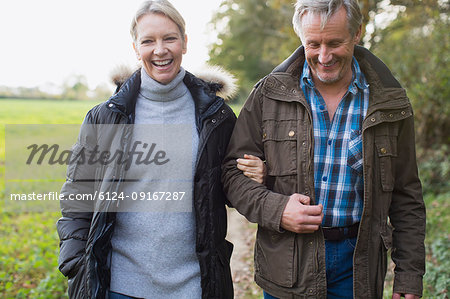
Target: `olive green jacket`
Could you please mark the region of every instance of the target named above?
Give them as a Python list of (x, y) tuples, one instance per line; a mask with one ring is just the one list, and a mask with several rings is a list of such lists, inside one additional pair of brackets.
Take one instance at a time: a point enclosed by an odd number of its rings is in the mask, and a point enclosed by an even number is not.
[[(303, 64), (305, 59), (302, 46), (281, 65), (256, 85), (241, 111), (231, 138), (224, 163), (222, 179), (228, 198), (235, 208), (249, 220), (258, 224), (258, 229), (255, 247), (255, 280), (264, 290), (279, 298), (326, 298), (325, 248), (322, 229), (310, 234), (297, 234), (280, 228), (282, 214), (291, 194), (298, 193), (309, 196), (314, 204), (314, 176), (312, 115), (299, 84)], [(391, 248), (391, 255), (395, 265), (394, 292), (422, 295), (422, 278), (425, 271), (425, 210), (416, 163), (412, 108), (404, 90), (383, 63), (367, 50), (357, 45), (354, 54), (370, 86), (369, 109), (363, 122), (364, 206), (354, 257), (354, 298), (382, 298), (384, 281), (387, 268), (387, 250)], [(267, 173), (265, 185), (259, 184), (243, 175), (236, 167), (236, 159), (246, 154), (252, 154), (266, 161)]]

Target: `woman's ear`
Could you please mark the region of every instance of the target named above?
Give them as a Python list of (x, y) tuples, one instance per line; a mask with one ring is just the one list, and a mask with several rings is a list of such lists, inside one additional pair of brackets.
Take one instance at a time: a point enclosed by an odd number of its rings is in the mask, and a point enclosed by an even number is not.
[(183, 52), (181, 53), (186, 54), (187, 52), (187, 46), (188, 38), (186, 34), (185, 34), (184, 38), (183, 47)]
[(141, 57), (138, 49), (137, 48), (135, 43), (133, 41), (133, 48), (136, 54), (137, 59), (140, 60), (141, 60)]

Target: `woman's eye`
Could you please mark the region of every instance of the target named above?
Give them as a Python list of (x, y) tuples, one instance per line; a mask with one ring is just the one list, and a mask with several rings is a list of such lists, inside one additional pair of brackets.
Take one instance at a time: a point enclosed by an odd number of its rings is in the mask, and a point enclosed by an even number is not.
[(144, 40), (140, 43), (143, 44), (148, 44), (153, 42), (153, 40)]

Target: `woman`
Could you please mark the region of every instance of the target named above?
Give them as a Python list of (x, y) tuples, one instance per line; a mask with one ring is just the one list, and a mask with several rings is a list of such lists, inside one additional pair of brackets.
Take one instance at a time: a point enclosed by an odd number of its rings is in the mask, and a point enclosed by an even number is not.
[[(68, 167), (67, 180), (61, 191), (66, 200), (61, 202), (63, 216), (57, 224), (60, 241), (59, 270), (69, 278), (69, 298), (233, 298), (233, 291), (229, 263), (233, 245), (226, 240), (226, 199), (220, 182), (221, 164), (235, 121), (235, 116), (232, 111), (216, 93), (224, 89), (224, 84), (204, 81), (181, 68), (182, 57), (187, 49), (184, 20), (175, 8), (166, 0), (146, 1), (134, 16), (131, 29), (134, 50), (143, 67), (130, 76), (110, 99), (89, 111), (72, 154), (74, 158)], [(150, 171), (153, 165), (138, 169), (137, 165), (109, 161), (97, 166), (85, 162), (89, 160), (79, 153), (90, 153), (100, 160), (109, 158), (104, 152), (115, 153), (120, 152), (131, 157), (135, 152), (136, 136), (143, 133), (130, 132), (127, 126), (112, 129), (106, 124), (127, 125), (162, 125), (164, 130), (171, 125), (180, 125), (193, 128), (189, 136), (190, 144), (178, 141), (179, 154), (191, 154), (192, 162), (178, 167), (180, 173), (191, 174), (189, 183), (192, 190), (192, 212), (176, 212), (164, 210), (157, 212), (119, 212), (124, 205), (121, 201), (101, 200), (113, 194), (134, 194), (147, 188), (155, 181), (170, 180), (170, 174), (164, 172), (156, 173)], [(93, 194), (97, 200), (89, 202), (75, 208), (69, 199), (72, 194)], [(153, 162), (170, 161), (173, 157), (158, 160), (154, 157)], [(160, 132), (154, 130), (146, 133), (156, 135)]]

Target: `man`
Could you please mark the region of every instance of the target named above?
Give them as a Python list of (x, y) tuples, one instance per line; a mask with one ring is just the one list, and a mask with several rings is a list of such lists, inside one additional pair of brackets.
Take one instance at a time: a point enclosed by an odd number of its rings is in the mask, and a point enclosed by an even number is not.
[[(416, 165), (412, 108), (404, 90), (383, 63), (367, 50), (356, 45), (360, 42), (362, 17), (357, 0), (298, 0), (293, 20), (294, 28), (303, 45), (271, 73), (257, 84), (242, 109), (232, 136), (224, 163), (223, 175), (224, 187), (230, 201), (249, 221), (259, 223), (255, 250), (255, 280), (264, 290), (264, 298), (382, 298), (384, 281), (387, 267), (387, 250), (392, 248), (391, 255), (396, 266), (392, 298), (419, 298), (422, 293), (422, 278), (425, 270), (424, 261), (425, 210)], [(248, 166), (239, 163), (239, 170), (235, 160), (245, 155), (257, 157), (266, 161), (266, 176), (264, 185), (244, 176)]]

